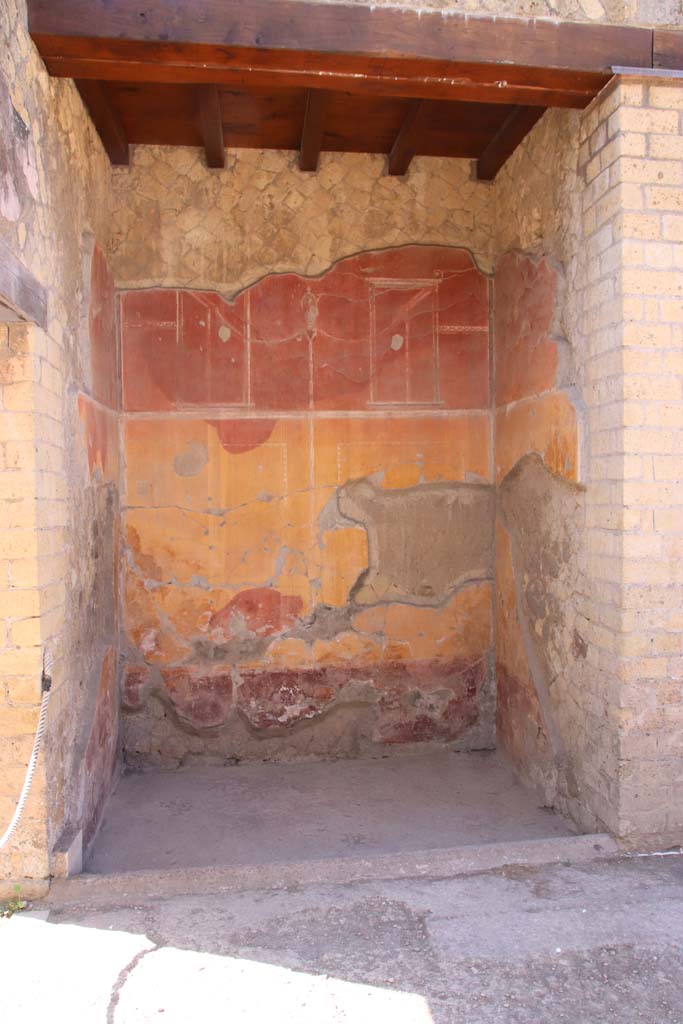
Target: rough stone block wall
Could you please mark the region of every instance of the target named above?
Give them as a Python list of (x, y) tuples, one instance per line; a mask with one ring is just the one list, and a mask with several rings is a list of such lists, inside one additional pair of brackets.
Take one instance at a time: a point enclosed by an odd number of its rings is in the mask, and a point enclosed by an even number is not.
[(434, 740), (479, 747), (493, 744), (493, 703), (491, 665), (493, 494), (490, 484), (489, 281), (464, 250), (413, 245), (347, 258), (316, 279), (293, 274), (269, 275), (228, 302), (214, 292), (165, 289), (121, 293), (125, 480), (125, 746), (128, 759), (176, 764), (193, 755), (278, 757), (359, 753)]
[[(107, 158), (72, 83), (50, 80), (27, 34), (25, 4), (19, 0), (7, 0), (0, 8), (0, 243), (47, 290), (47, 328), (2, 326), (2, 380), (0, 384), (3, 489), (0, 504), (3, 549), (0, 572), (3, 636), (0, 823), (2, 831), (18, 799), (37, 719), (43, 651), (48, 648), (54, 659), (54, 681), (45, 744), (27, 813), (14, 840), (0, 853), (0, 887), (11, 891), (11, 878), (21, 878), (26, 892), (52, 869), (54, 848), (64, 831), (84, 828), (110, 781), (111, 758), (91, 754), (87, 772), (83, 756), (98, 745), (92, 736), (97, 691), (102, 677), (115, 679), (113, 654), (105, 649), (116, 638), (113, 532), (118, 503), (112, 492), (106, 501), (98, 468), (91, 480), (83, 423), (92, 420), (92, 379), (100, 374), (88, 329), (89, 257), (84, 262), (84, 239), (96, 237), (105, 249), (108, 243), (110, 172)], [(110, 551), (106, 573), (98, 570), (108, 546)], [(100, 405), (110, 399), (100, 391)]]
[(118, 288), (160, 287), (210, 289), (229, 297), (266, 274), (288, 271), (312, 276), (325, 272), (336, 260), (366, 250), (416, 243), (467, 247), (483, 270), (490, 270), (494, 259), (494, 216), (491, 186), (472, 180), (470, 161), (416, 157), (406, 179), (386, 176), (386, 157), (361, 154), (323, 153), (316, 174), (301, 173), (294, 152), (243, 149), (226, 152), (226, 168), (221, 174), (206, 168), (201, 150), (152, 146), (133, 146), (130, 168), (113, 168), (111, 264)]
[(577, 22), (598, 22), (670, 26), (683, 24), (683, 15), (679, 0), (319, 0), (324, 3), (350, 3), (362, 6), (404, 8), (410, 10), (437, 11), (486, 16), (541, 18), (559, 19)]

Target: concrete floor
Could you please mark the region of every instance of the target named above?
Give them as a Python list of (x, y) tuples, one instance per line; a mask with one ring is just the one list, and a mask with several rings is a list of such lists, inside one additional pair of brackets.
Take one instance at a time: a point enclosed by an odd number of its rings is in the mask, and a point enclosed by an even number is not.
[(149, 877), (146, 897), (133, 899), (112, 885), (106, 907), (64, 902), (54, 895), (35, 916), (21, 914), (0, 923), (0, 1021), (68, 1020), (69, 1024), (188, 1024), (222, 1022), (233, 1024), (485, 1024), (683, 1024), (683, 856), (655, 856), (533, 868), (517, 867), (458, 878), (436, 878), (204, 894), (158, 899), (154, 875)]
[(203, 767), (125, 775), (111, 800), (86, 867), (88, 872), (111, 874), (135, 870), (275, 864), (313, 859), (363, 857), (524, 840), (539, 840), (572, 835), (567, 822), (538, 805), (494, 752), (460, 753), (441, 751), (429, 754), (372, 760), (350, 760), (288, 764), (244, 764), (232, 767)]

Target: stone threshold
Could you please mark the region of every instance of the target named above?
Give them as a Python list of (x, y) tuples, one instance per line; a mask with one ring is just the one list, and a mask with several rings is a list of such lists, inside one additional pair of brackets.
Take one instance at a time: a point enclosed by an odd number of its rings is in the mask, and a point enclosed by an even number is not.
[(255, 865), (139, 870), (108, 874), (83, 874), (67, 879), (54, 879), (47, 903), (62, 906), (85, 904), (104, 907), (126, 901), (137, 902), (178, 896), (266, 889), (278, 890), (301, 885), (331, 885), (417, 878), (445, 878), (469, 875), (512, 867), (533, 867), (558, 863), (573, 864), (612, 858), (622, 851), (612, 836), (597, 834), (498, 842), (441, 849), (384, 854), (367, 857), (337, 857)]

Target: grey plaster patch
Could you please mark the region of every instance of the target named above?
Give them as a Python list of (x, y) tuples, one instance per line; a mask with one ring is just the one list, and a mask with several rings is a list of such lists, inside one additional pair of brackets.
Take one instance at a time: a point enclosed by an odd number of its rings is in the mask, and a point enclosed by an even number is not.
[(339, 492), (338, 501), (341, 514), (367, 527), (370, 568), (359, 580), (353, 591), (354, 600), (360, 604), (407, 600), (416, 604), (437, 605), (458, 586), (470, 580), (491, 578), (493, 569), (494, 492), (491, 487), (473, 484), (429, 484), (404, 490), (382, 490), (367, 479), (345, 485)]
[(185, 450), (174, 457), (173, 464), (176, 474), (182, 477), (189, 477), (196, 476), (208, 464), (208, 453), (206, 445), (200, 442), (194, 441), (189, 441), (186, 445)]

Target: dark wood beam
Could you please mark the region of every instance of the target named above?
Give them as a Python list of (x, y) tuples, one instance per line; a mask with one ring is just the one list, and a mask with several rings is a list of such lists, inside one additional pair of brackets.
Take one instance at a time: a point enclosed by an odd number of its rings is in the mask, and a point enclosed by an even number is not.
[(330, 56), (361, 55), (367, 58), (390, 56), (418, 59), (518, 65), (604, 71), (615, 65), (647, 67), (652, 65), (652, 30), (631, 27), (509, 18), (482, 18), (357, 5), (322, 4), (305, 0), (207, 0), (123, 0), (28, 0), (29, 29), (41, 52), (56, 37), (78, 38), (82, 43), (81, 56), (87, 56), (93, 41), (145, 42), (153, 48), (149, 55), (167, 62), (209, 46), (222, 51), (227, 62), (240, 49), (325, 53)]
[(493, 180), (499, 170), (528, 133), (542, 116), (544, 111), (538, 108), (517, 107), (509, 115), (501, 127), (477, 161), (477, 179), (487, 181)]
[(675, 70), (683, 69), (683, 31), (655, 29), (653, 33), (653, 59), (652, 63), (655, 68)]
[(214, 83), (228, 88), (270, 90), (296, 88), (401, 98), (415, 98), (469, 102), (583, 109), (608, 82), (611, 74), (606, 73), (482, 65), (400, 61), (392, 59), (373, 60), (371, 64), (352, 57), (336, 60), (333, 68), (325, 55), (307, 54), (305, 60), (299, 55), (277, 53), (240, 55), (243, 62), (226, 63), (217, 53), (195, 62), (187, 58), (173, 62), (151, 61), (144, 43), (123, 47), (114, 43), (96, 44), (101, 55), (83, 57), (72, 51), (79, 49), (74, 40), (64, 39), (57, 42), (59, 53), (40, 50), (51, 76), (132, 83), (183, 84)]
[(407, 171), (414, 155), (419, 151), (420, 138), (424, 130), (427, 110), (427, 103), (423, 100), (414, 100), (411, 104), (397, 135), (388, 157), (387, 168), (387, 174), (397, 176), (404, 175)]
[(129, 146), (124, 127), (117, 112), (110, 101), (105, 83), (87, 79), (85, 80), (76, 80), (75, 84), (90, 115), (110, 160), (113, 165), (129, 165)]
[(219, 93), (216, 85), (201, 85), (196, 87), (197, 91), (198, 119), (205, 152), (206, 163), (208, 168), (223, 168), (225, 164), (222, 113)]
[(322, 146), (325, 129), (325, 118), (330, 94), (319, 90), (309, 90), (306, 99), (306, 104), (300, 149), (299, 166), (302, 171), (316, 171)]
[(5, 243), (0, 238), (0, 300), (4, 301), (18, 313), (17, 319), (23, 318), (36, 323), (43, 329), (47, 329), (48, 315), (47, 293), (45, 289), (30, 272), (17, 258)]

